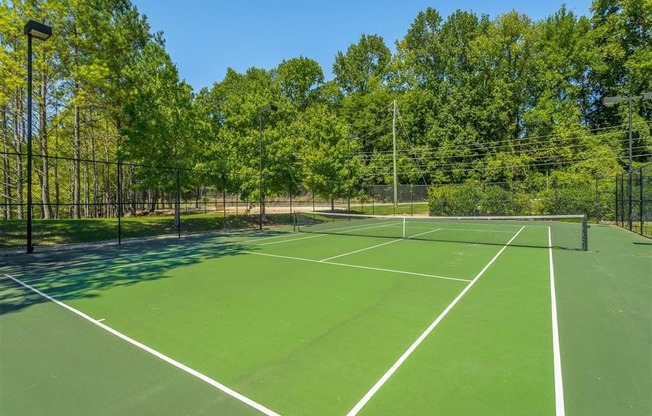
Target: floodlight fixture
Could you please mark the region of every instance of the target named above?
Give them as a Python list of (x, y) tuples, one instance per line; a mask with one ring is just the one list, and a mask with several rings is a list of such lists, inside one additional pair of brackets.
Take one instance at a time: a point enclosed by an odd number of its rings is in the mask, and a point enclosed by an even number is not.
[(617, 96), (613, 96), (611, 97), (605, 97), (603, 100), (603, 104), (606, 106), (612, 106), (617, 104), (624, 100)]
[(41, 40), (47, 40), (52, 34), (52, 29), (51, 27), (33, 20), (29, 20), (24, 27), (24, 34), (34, 37)]

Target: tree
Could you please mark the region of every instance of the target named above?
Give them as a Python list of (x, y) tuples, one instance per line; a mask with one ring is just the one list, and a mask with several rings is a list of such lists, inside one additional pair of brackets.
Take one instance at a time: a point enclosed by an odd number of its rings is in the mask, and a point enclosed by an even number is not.
[(358, 43), (350, 45), (346, 53), (338, 52), (333, 67), (333, 71), (337, 84), (347, 93), (365, 93), (375, 88), (381, 84), (387, 74), (386, 71), (390, 61), (391, 53), (380, 36), (376, 35), (362, 35)]
[(308, 190), (327, 198), (331, 200), (331, 208), (334, 209), (334, 198), (350, 196), (358, 179), (358, 174), (363, 166), (360, 157), (356, 155), (360, 148), (359, 142), (350, 137), (346, 125), (324, 106), (316, 106), (308, 110), (305, 114), (305, 118), (294, 127), (303, 142), (301, 157), (303, 169), (304, 181)]
[(324, 77), (322, 69), (317, 62), (311, 59), (303, 57), (300, 57), (281, 62), (276, 71), (276, 81), (279, 83), (281, 94), (289, 100), (298, 110), (302, 111), (306, 109), (310, 102), (315, 100), (318, 88), (324, 83)]
[[(194, 131), (194, 121), (192, 115), (192, 96), (190, 87), (185, 82), (180, 82), (177, 69), (164, 49), (161, 43), (152, 40), (144, 49), (141, 59), (135, 63), (133, 76), (139, 79), (139, 89), (129, 100), (125, 108), (125, 122), (123, 133), (125, 137), (121, 150), (126, 158), (139, 165), (139, 183), (142, 188), (153, 190), (155, 195), (160, 191), (173, 191), (176, 187), (174, 168), (188, 170), (193, 167)], [(157, 197), (149, 211), (153, 211)]]

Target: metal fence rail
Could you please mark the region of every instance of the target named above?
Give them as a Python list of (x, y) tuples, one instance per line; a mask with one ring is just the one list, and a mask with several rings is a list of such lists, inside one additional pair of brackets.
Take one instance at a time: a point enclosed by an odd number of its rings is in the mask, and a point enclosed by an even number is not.
[(615, 195), (615, 221), (618, 225), (631, 231), (648, 237), (652, 237), (652, 164), (648, 164), (627, 173), (617, 175), (615, 181), (616, 190)]

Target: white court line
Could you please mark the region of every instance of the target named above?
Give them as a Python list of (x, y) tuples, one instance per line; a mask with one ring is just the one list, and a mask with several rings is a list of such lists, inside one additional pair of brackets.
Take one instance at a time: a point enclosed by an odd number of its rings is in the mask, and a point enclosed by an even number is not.
[(339, 230), (347, 230), (344, 232), (352, 232), (369, 229), (376, 228), (387, 227), (396, 224), (392, 223), (393, 224), (376, 224), (363, 227), (354, 228), (358, 226), (352, 226), (342, 227), (335, 229), (330, 233), (326, 233), (291, 239), (280, 241), (259, 244), (254, 245), (263, 246), (277, 244), (282, 244), (284, 243), (297, 241), (306, 239), (322, 237), (342, 234)]
[[(170, 252), (171, 256), (151, 261), (148, 260), (134, 263), (123, 263), (115, 265), (106, 265), (100, 270), (96, 269), (65, 274), (66, 277), (102, 272), (111, 269), (121, 268), (168, 260), (178, 258), (191, 258), (204, 255), (202, 254), (184, 256), (171, 255), (188, 252), (194, 252), (198, 249), (195, 247), (189, 247), (176, 250)], [(286, 233), (286, 234), (261, 237), (246, 238), (240, 241), (227, 241), (218, 243), (213, 246), (217, 247), (226, 246), (274, 239), (292, 237), (295, 233)], [(55, 266), (48, 268), (48, 272), (74, 267), (91, 264), (102, 263), (108, 260), (128, 260), (134, 255), (126, 255), (124, 256), (118, 256), (111, 259), (100, 259)], [(260, 246), (290, 242), (299, 240), (326, 236), (331, 234), (320, 234), (312, 236), (299, 238), (289, 239), (282, 241), (259, 244), (253, 244)], [(375, 224), (370, 226), (355, 228), (358, 225), (339, 228), (340, 230), (353, 229), (347, 231), (357, 231), (372, 228), (385, 227), (393, 224)], [(52, 279), (51, 275), (43, 277), (25, 280), (24, 283), (32, 283)], [(162, 254), (161, 252), (150, 251), (149, 252), (135, 254), (141, 258)], [(167, 255), (167, 252), (162, 253)]]
[[(440, 228), (440, 230), (447, 231), (459, 231), (466, 232), (464, 231), (475, 232), (497, 233), (508, 233), (511, 235), (513, 232), (513, 230), (502, 230), (480, 229), (476, 229), (454, 228)], [(411, 228), (414, 229), (425, 229), (428, 227), (420, 227), (412, 225)]]
[[(295, 257), (256, 252), (245, 250), (226, 249), (226, 251), (243, 253), (271, 257), (300, 261), (335, 265), (345, 267), (355, 268), (410, 275), (447, 280), (469, 282), (470, 280), (466, 279), (428, 274), (413, 272), (356, 265), (324, 261)], [(163, 259), (124, 264), (113, 266), (108, 266), (102, 269), (96, 269), (73, 273), (64, 274), (65, 277), (84, 275), (105, 272), (110, 270), (145, 264), (150, 264), (169, 260), (168, 257)], [(29, 284), (43, 281), (52, 280), (56, 281), (57, 277), (47, 276), (46, 277), (36, 278), (23, 281)], [(186, 259), (195, 256), (185, 256)]]
[(553, 259), (553, 250), (551, 232), (551, 228), (548, 227), (549, 260), (550, 276), (551, 303), (552, 327), (553, 355), (555, 391), (556, 416), (565, 416), (565, 411), (563, 385), (559, 335), (558, 324), (557, 307)]
[(379, 247), (395, 243), (399, 241), (402, 241), (404, 239), (396, 239), (390, 241), (364, 248), (349, 252), (342, 254), (319, 260), (319, 262), (327, 262), (334, 259), (346, 256), (365, 251), (373, 249)]
[(341, 263), (331, 262), (321, 262), (321, 264), (327, 264), (347, 267), (378, 271), (418, 276), (447, 280), (466, 282), (470, 282), (470, 279), (466, 279), (435, 275), (413, 272), (396, 270), (388, 269), (357, 265)]
[[(331, 257), (324, 259), (320, 260), (320, 262), (327, 262), (334, 259), (354, 254), (372, 249), (405, 240), (401, 238), (387, 242), (364, 248)], [(440, 228), (438, 229), (431, 230), (409, 237), (410, 238), (414, 238), (423, 235), (441, 230)]]
[(378, 271), (390, 273), (402, 274), (447, 280), (468, 282), (471, 280), (466, 279), (443, 276), (420, 273), (405, 271), (357, 265), (333, 262), (325, 262), (317, 260), (304, 258), (263, 253), (248, 251), (240, 251), (240, 252), (254, 255), (277, 258), (291, 260), (323, 264), (345, 267), (355, 268)]
[(305, 237), (290, 239), (285, 240), (281, 241), (276, 241), (259, 244), (253, 244), (259, 246), (264, 246), (278, 244), (282, 244), (286, 243), (291, 242), (308, 239), (322, 237), (326, 235), (324, 234), (321, 234), (317, 235), (313, 235)]
[(7, 274), (3, 274), (8, 278), (63, 308), (64, 308), (123, 340), (178, 368), (183, 371), (203, 381), (242, 402), (269, 416), (280, 416), (279, 414), (235, 391), (226, 386), (191, 368), (157, 351), (152, 348), (133, 339), (112, 328), (76, 309), (54, 298)]
[(491, 260), (448, 306), (401, 356), (390, 368), (374, 385), (353, 408), (346, 416), (352, 416), (357, 415), (360, 411), (376, 393), (398, 369), (452, 309), (471, 288), (504, 251), (509, 245), (520, 233), (526, 226), (522, 226), (520, 230), (509, 240)]

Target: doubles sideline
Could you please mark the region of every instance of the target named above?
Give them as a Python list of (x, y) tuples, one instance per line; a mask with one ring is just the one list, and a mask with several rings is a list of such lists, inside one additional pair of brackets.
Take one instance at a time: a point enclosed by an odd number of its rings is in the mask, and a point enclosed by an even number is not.
[(29, 285), (10, 275), (6, 274), (4, 276), (48, 300), (88, 321), (104, 330), (144, 351), (205, 382), (232, 397), (269, 416), (280, 416), (279, 414), (209, 377), (167, 356), (140, 342), (135, 340), (116, 330), (80, 311)]

